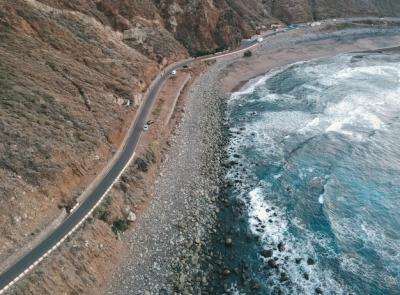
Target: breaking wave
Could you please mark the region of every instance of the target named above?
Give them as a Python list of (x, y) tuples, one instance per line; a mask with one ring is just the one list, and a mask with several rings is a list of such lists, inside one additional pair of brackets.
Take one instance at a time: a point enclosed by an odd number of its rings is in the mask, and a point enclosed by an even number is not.
[[(247, 225), (252, 234), (262, 242), (257, 248), (260, 253), (257, 263), (263, 268), (262, 284), (269, 290), (278, 294), (312, 294), (322, 292), (326, 294), (400, 294), (400, 208), (400, 57), (395, 55), (375, 54), (343, 54), (333, 58), (295, 64), (252, 81), (241, 90), (233, 94), (228, 104), (228, 115), (230, 126), (230, 143), (228, 151), (232, 165), (227, 174), (227, 180), (236, 183), (231, 196), (241, 200), (246, 206)], [(243, 290), (237, 285), (236, 290), (242, 294)]]

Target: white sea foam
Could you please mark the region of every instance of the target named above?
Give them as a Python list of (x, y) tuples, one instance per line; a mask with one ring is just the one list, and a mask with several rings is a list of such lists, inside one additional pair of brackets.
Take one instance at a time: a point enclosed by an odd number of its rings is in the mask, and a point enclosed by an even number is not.
[(264, 84), (267, 80), (276, 75), (283, 72), (289, 68), (298, 65), (305, 63), (305, 61), (302, 61), (282, 67), (276, 69), (272, 69), (271, 71), (266, 74), (256, 78), (252, 79), (245, 84), (241, 89), (237, 91), (232, 93), (228, 102), (230, 104), (241, 98), (246, 95), (251, 94), (260, 86)]
[(265, 76), (257, 78), (251, 80), (246, 84), (245, 85), (242, 90), (232, 93), (231, 98), (230, 96), (230, 101), (233, 101), (245, 95), (253, 93), (257, 86), (264, 84), (265, 82), (269, 77), (268, 76)]
[(318, 199), (318, 201), (320, 204), (324, 204), (324, 196), (325, 195), (321, 194)]
[[(313, 294), (316, 287), (320, 287), (335, 294), (346, 294), (346, 289), (341, 282), (337, 281), (331, 272), (320, 267), (316, 264), (311, 266), (306, 263), (307, 257), (317, 257), (312, 243), (316, 242), (328, 249), (327, 240), (323, 237), (318, 237), (304, 228), (304, 234), (307, 236), (307, 240), (301, 241), (294, 238), (289, 231), (289, 222), (285, 212), (267, 201), (261, 188), (256, 188), (248, 193), (249, 209), (249, 226), (254, 235), (260, 236), (263, 242), (265, 249), (274, 249), (274, 257), (278, 258), (277, 262), (280, 266), (281, 270), (286, 272), (289, 278), (290, 284), (286, 287), (290, 290), (290, 294)], [(280, 278), (280, 273), (271, 272), (270, 277), (275, 284), (279, 284)], [(281, 252), (277, 249), (277, 245), (283, 240), (285, 244), (286, 250)], [(298, 265), (295, 261), (296, 258), (302, 258), (302, 260)], [(306, 280), (303, 273), (309, 274), (310, 279)], [(299, 227), (299, 222), (297, 219), (297, 224)], [(262, 233), (259, 228), (263, 228)], [(330, 252), (335, 253), (332, 249)]]
[(377, 222), (366, 221), (357, 215), (351, 218), (346, 218), (342, 216), (338, 216), (341, 212), (331, 212), (330, 216), (331, 226), (336, 237), (344, 245), (350, 245), (359, 241), (364, 241), (366, 247), (373, 249), (383, 258), (387, 261), (398, 261), (400, 257), (400, 245), (398, 239), (388, 237), (385, 228)]
[(237, 284), (232, 284), (228, 290), (229, 293), (227, 294), (236, 295), (246, 295), (246, 293), (244, 293), (240, 292), (240, 291), (237, 286)]
[[(353, 94), (349, 94), (340, 92), (333, 94), (335, 99), (329, 98), (329, 102), (322, 113), (298, 126), (298, 131), (303, 132), (318, 129), (322, 132), (335, 132), (350, 136), (360, 137), (348, 129), (361, 127), (373, 130), (380, 130), (386, 125), (380, 116), (380, 111), (382, 108), (387, 109), (388, 105), (392, 106), (399, 111), (400, 107), (398, 98), (400, 95), (400, 89), (399, 85), (400, 77), (400, 68), (398, 64), (387, 65), (365, 66), (350, 68), (345, 64), (335, 61), (328, 65), (319, 65), (312, 62), (308, 65), (304, 67), (295, 67), (293, 71), (297, 71), (299, 76), (309, 75), (311, 84), (302, 84), (300, 87), (312, 90), (310, 94), (307, 98), (310, 102), (314, 101), (318, 104), (324, 104), (327, 94), (319, 85), (334, 87), (341, 86), (349, 88), (353, 82), (365, 87), (359, 89)], [(273, 76), (278, 75), (284, 71), (289, 67), (286, 67), (270, 73), (256, 80), (250, 81), (243, 90), (233, 94), (232, 99), (236, 99), (252, 93), (269, 79)], [(387, 83), (380, 85), (371, 85), (360, 78), (368, 75), (387, 81), (393, 85), (397, 85), (397, 88), (386, 89)], [(282, 100), (286, 101), (295, 99), (292, 95), (284, 94), (279, 95), (267, 92), (259, 99), (263, 100), (274, 101)], [(338, 57), (339, 60), (348, 61), (352, 56), (344, 55)], [(293, 119), (293, 114), (287, 117), (289, 122)], [(250, 99), (246, 96), (246, 100)]]
[(365, 75), (378, 76), (376, 75), (389, 79), (398, 79), (398, 71), (394, 70), (392, 66), (385, 66), (377, 65), (375, 66), (368, 66), (351, 68), (347, 67), (336, 72), (332, 77), (335, 81), (339, 81), (344, 79), (348, 79), (357, 78), (365, 79)]
[[(296, 91), (290, 94), (278, 94), (262, 88), (266, 81), (274, 75), (279, 74), (287, 68), (272, 73), (248, 83), (243, 90), (233, 94), (229, 104), (230, 109), (236, 106), (246, 107), (248, 103), (258, 100), (285, 105), (295, 100), (297, 104), (292, 104), (290, 109), (271, 112), (260, 112), (237, 125), (228, 148), (230, 159), (238, 162), (241, 168), (233, 167), (228, 173), (227, 178), (240, 179), (249, 178), (249, 183), (236, 185), (237, 194), (247, 202), (249, 211), (249, 226), (253, 234), (260, 237), (266, 249), (275, 248), (274, 252), (284, 271), (288, 274), (291, 286), (287, 286), (289, 294), (314, 294), (316, 286), (335, 294), (345, 294), (349, 291), (343, 282), (330, 270), (319, 263), (310, 267), (304, 260), (307, 257), (318, 257), (316, 248), (323, 249), (324, 257), (339, 260), (341, 269), (356, 274), (365, 272), (365, 277), (372, 280), (374, 269), (359, 255), (348, 253), (338, 257), (336, 253), (325, 236), (311, 231), (300, 219), (290, 219), (286, 211), (269, 200), (268, 193), (274, 182), (284, 181), (282, 174), (279, 170), (268, 180), (261, 180), (258, 184), (254, 175), (243, 172), (242, 167), (252, 171), (254, 164), (250, 157), (234, 158), (234, 154), (242, 155), (246, 153), (259, 156), (256, 161), (258, 165), (281, 166), (285, 164), (285, 143), (300, 135), (303, 141), (322, 134), (340, 134), (356, 141), (362, 141), (367, 138), (369, 132), (383, 130), (400, 113), (400, 65), (377, 66), (348, 69), (348, 65), (336, 65), (337, 61), (330, 64), (312, 65), (294, 69), (300, 77), (307, 77), (311, 84), (299, 86), (307, 92), (306, 96), (296, 97)], [(360, 236), (371, 244), (372, 248), (377, 249), (379, 255), (394, 262), (400, 252), (398, 240), (388, 239), (384, 232), (384, 228), (366, 223), (354, 216), (350, 218), (338, 215), (336, 202), (343, 196), (336, 196), (328, 184), (324, 184), (324, 193), (311, 200), (321, 204), (320, 208), (327, 217), (338, 244), (345, 245), (357, 242)], [(306, 181), (316, 173), (313, 167), (298, 170), (300, 179)], [(364, 75), (375, 76), (377, 80), (382, 79), (382, 85), (365, 82), (360, 78)], [(276, 248), (279, 241), (284, 241), (290, 251), (279, 252)], [(389, 284), (396, 285), (392, 276), (388, 275), (381, 279)], [(278, 273), (271, 273), (271, 278), (275, 284), (280, 284)], [(351, 92), (342, 91), (347, 87), (351, 87), (353, 82), (360, 87)], [(337, 62), (350, 60), (350, 56), (341, 56)], [(292, 234), (293, 227), (301, 232), (301, 237)], [(298, 265), (293, 261), (298, 257), (302, 257), (303, 261)], [(304, 110), (303, 106), (314, 106), (314, 111)], [(305, 280), (303, 276), (305, 272), (310, 274), (310, 280)], [(251, 97), (256, 91), (258, 96)]]
[[(365, 137), (362, 130), (368, 130), (373, 131), (385, 129), (386, 123), (391, 121), (397, 116), (397, 112), (400, 111), (400, 88), (387, 90), (385, 88), (372, 90), (367, 88), (363, 91), (353, 94), (342, 94), (339, 100), (329, 102), (321, 113), (316, 115), (310, 120), (303, 123), (304, 127), (299, 128), (298, 132), (302, 134), (309, 133), (325, 133), (332, 132), (339, 133), (357, 140), (361, 140)], [(394, 110), (388, 113), (388, 109)], [(318, 97), (317, 101), (322, 98)]]

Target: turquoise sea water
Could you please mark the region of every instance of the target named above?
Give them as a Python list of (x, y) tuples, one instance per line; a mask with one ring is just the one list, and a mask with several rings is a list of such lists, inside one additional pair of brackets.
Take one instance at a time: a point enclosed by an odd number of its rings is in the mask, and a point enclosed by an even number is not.
[[(239, 201), (246, 207), (239, 217), (241, 230), (257, 238), (238, 247), (238, 252), (249, 265), (253, 277), (260, 286), (242, 288), (238, 281), (231, 280), (232, 289), (238, 293), (313, 294), (320, 292), (324, 294), (400, 294), (400, 56), (377, 53), (341, 55), (333, 58), (296, 64), (250, 82), (239, 92), (233, 94), (228, 104), (228, 116), (230, 131), (230, 142), (228, 149), (232, 166), (228, 171), (227, 180), (237, 184), (230, 192), (231, 198)], [(261, 255), (262, 250), (272, 250), (272, 258), (267, 254)]]

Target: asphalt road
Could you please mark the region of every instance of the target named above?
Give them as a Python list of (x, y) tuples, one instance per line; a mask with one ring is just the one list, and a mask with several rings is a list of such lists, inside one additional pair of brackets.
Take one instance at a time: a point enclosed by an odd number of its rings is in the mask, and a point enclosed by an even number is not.
[[(0, 275), (0, 294), (4, 293), (5, 291), (35, 266), (51, 252), (55, 249), (83, 223), (106, 194), (122, 173), (129, 164), (133, 157), (148, 115), (160, 89), (165, 81), (169, 78), (169, 73), (184, 66), (192, 63), (197, 60), (207, 60), (220, 58), (243, 51), (254, 46), (258, 42), (255, 40), (244, 40), (238, 50), (228, 53), (221, 53), (217, 55), (207, 56), (195, 59), (193, 58), (179, 62), (168, 67), (162, 72), (166, 74), (159, 75), (152, 84), (150, 89), (138, 116), (126, 142), (118, 158), (87, 198), (65, 219), (59, 227), (13, 265), (2, 273)], [(277, 33), (273, 32), (262, 36), (267, 37)], [(367, 18), (358, 18), (362, 20)], [(341, 19), (342, 22), (347, 20)]]
[[(197, 60), (201, 60), (218, 58), (229, 54), (222, 54), (218, 56), (207, 56), (195, 59), (193, 58), (179, 62), (168, 67), (156, 79), (152, 86), (136, 119), (134, 127), (132, 128), (128, 138), (119, 157), (85, 200), (63, 221), (61, 225), (46, 238), (14, 264), (0, 275), (0, 294), (4, 293), (11, 286), (65, 240), (69, 235), (73, 233), (76, 229), (92, 212), (102, 198), (117, 180), (132, 159), (148, 116), (154, 102), (163, 84), (170, 76), (171, 71), (176, 70)], [(235, 52), (243, 50), (254, 45), (257, 41), (250, 41), (245, 47), (235, 51)]]

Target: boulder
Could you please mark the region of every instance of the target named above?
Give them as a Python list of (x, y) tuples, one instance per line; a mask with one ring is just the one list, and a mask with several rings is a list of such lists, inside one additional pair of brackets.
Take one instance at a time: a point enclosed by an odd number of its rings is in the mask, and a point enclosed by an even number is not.
[(273, 253), (273, 250), (271, 249), (265, 249), (261, 251), (260, 254), (262, 256), (266, 258), (268, 258), (272, 257)]
[(226, 238), (225, 240), (225, 244), (227, 247), (231, 247), (233, 243), (232, 239), (230, 238)]
[(310, 265), (314, 265), (315, 264), (315, 260), (314, 259), (309, 257), (307, 260), (307, 264)]
[(269, 259), (268, 262), (267, 261), (269, 267), (274, 268), (278, 268), (278, 264), (277, 264), (276, 260), (272, 259)]
[(130, 222), (135, 222), (137, 218), (136, 214), (134, 212), (130, 211), (128, 215), (127, 220)]
[(116, 30), (123, 31), (128, 30), (130, 27), (130, 23), (127, 19), (120, 15), (117, 15), (115, 19), (115, 26)]
[(280, 282), (284, 282), (289, 280), (289, 278), (286, 272), (282, 272), (280, 276)]

